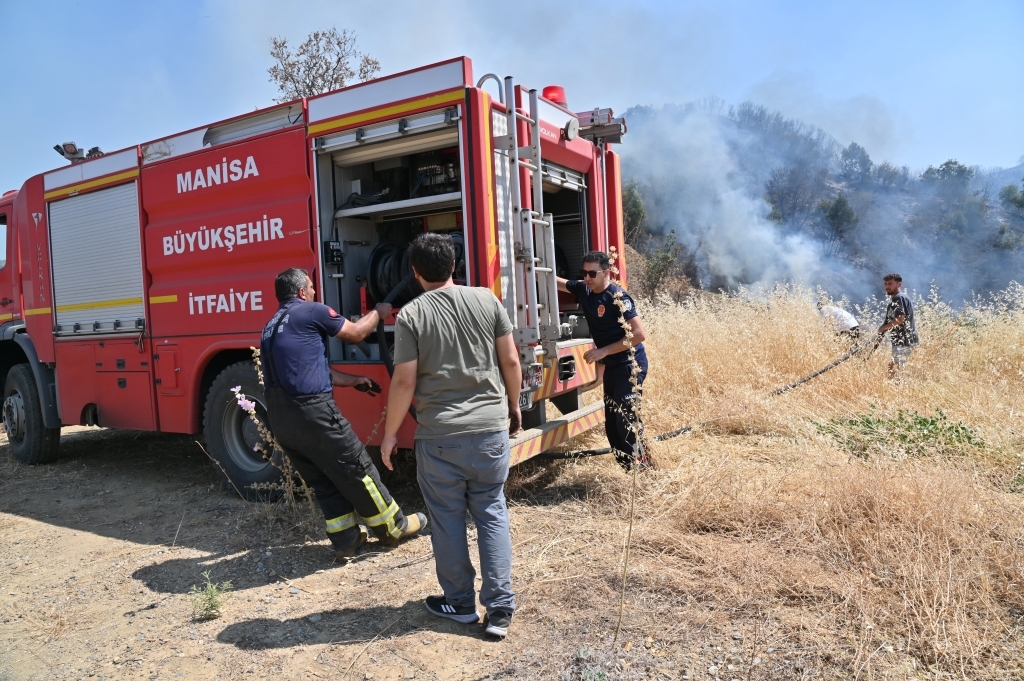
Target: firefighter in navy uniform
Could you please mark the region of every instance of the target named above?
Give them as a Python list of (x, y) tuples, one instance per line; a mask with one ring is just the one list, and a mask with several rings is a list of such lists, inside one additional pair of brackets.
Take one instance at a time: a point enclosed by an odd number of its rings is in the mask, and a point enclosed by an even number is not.
[(299, 473), (314, 492), (325, 517), (328, 535), (339, 559), (351, 558), (368, 537), (359, 522), (365, 523), (382, 543), (391, 545), (422, 530), (428, 521), (422, 513), (405, 516), (382, 483), (377, 470), (347, 420), (340, 414), (332, 395), (332, 386), (349, 387), (371, 394), (379, 394), (381, 387), (371, 379), (331, 370), (327, 357), (327, 338), (332, 335), (349, 342), (361, 342), (391, 310), (391, 305), (381, 304), (356, 322), (348, 322), (330, 307), (313, 301), (313, 284), (305, 271), (294, 267), (276, 276), (275, 290), (280, 306), (264, 330), (260, 349), (270, 429)]
[[(573, 294), (583, 311), (596, 347), (586, 352), (584, 358), (587, 362), (603, 364), (603, 382), (605, 405), (605, 425), (607, 437), (618, 462), (628, 471), (636, 464), (644, 468), (650, 465), (646, 455), (636, 447), (637, 435), (643, 426), (634, 405), (648, 371), (647, 357), (642, 343), (646, 336), (634, 302), (627, 292), (612, 283), (610, 258), (605, 252), (591, 251), (583, 256), (582, 280), (557, 279), (559, 290)], [(622, 324), (623, 318), (632, 332), (631, 346), (635, 348), (635, 358), (640, 368), (635, 389), (631, 380), (632, 370), (628, 350), (630, 345), (623, 342), (626, 334)], [(622, 310), (616, 302), (615, 295), (621, 291)]]

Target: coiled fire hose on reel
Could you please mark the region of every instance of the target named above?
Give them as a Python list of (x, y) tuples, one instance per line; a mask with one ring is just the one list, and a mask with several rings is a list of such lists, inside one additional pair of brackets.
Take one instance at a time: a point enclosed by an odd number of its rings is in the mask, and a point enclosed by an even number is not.
[[(370, 254), (370, 275), (367, 279), (367, 287), (375, 300), (395, 306), (404, 305), (423, 292), (411, 269), (408, 256), (405, 249), (395, 244), (378, 244)], [(382, 317), (377, 324), (377, 344), (388, 376), (394, 377), (394, 359), (387, 345), (387, 337), (384, 332), (384, 321)], [(419, 421), (416, 415), (416, 408), (410, 405), (409, 412), (414, 421)]]
[[(395, 243), (383, 242), (374, 247), (369, 256), (367, 286), (374, 300), (400, 307), (424, 292), (411, 271), (406, 247)], [(377, 325), (376, 334), (380, 356), (384, 363), (389, 376), (393, 377), (394, 371), (393, 358), (387, 344), (384, 321), (382, 318)], [(461, 257), (461, 237), (457, 242), (457, 264)], [(416, 408), (410, 404), (409, 413), (417, 421)]]

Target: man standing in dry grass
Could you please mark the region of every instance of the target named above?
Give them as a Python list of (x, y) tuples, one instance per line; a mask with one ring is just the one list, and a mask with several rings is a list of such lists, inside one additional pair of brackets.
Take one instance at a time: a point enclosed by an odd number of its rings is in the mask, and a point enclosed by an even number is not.
[(909, 297), (901, 291), (902, 278), (898, 273), (886, 274), (884, 278), (885, 290), (890, 299), (886, 309), (885, 320), (877, 331), (879, 342), (886, 332), (891, 332), (892, 356), (889, 367), (889, 377), (894, 380), (911, 355), (913, 347), (920, 343), (916, 328), (913, 306)]
[(391, 456), (397, 446), (397, 433), (415, 395), (418, 417), (415, 445), (417, 478), (434, 526), (431, 537), (437, 576), (444, 595), (427, 597), (425, 605), (432, 614), (463, 623), (477, 623), (475, 571), (470, 559), (467, 535), (467, 510), (477, 527), (482, 582), (479, 597), (487, 612), (486, 633), (506, 637), (516, 605), (511, 585), (512, 550), (508, 510), (503, 490), (510, 464), (509, 435), (519, 430), (521, 418), (518, 402), (522, 375), (510, 320), (499, 300), (487, 289), (454, 285), (452, 276), (456, 261), (451, 237), (428, 233), (415, 238), (409, 249), (409, 261), (424, 293), (401, 309), (396, 322), (394, 367), (381, 452), (384, 465), (393, 470)]
[[(637, 438), (642, 426), (635, 404), (639, 397), (648, 368), (647, 356), (643, 345), (646, 335), (632, 297), (612, 282), (610, 257), (602, 251), (591, 251), (583, 256), (582, 280), (557, 279), (559, 290), (573, 294), (582, 308), (596, 348), (587, 351), (583, 357), (588, 363), (600, 362), (604, 367), (603, 383), (605, 403), (606, 434), (618, 462), (628, 471), (636, 464), (646, 468), (649, 464), (641, 448), (637, 447)], [(639, 369), (633, 384), (633, 368), (629, 358), (629, 347), (635, 348), (635, 359)], [(627, 342), (623, 321), (629, 328), (633, 337)]]

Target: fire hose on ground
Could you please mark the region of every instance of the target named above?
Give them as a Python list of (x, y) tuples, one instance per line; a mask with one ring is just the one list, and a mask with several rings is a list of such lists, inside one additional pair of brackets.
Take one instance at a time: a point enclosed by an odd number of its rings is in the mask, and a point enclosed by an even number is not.
[[(398, 299), (402, 305), (418, 295), (419, 290), (414, 290), (414, 275), (410, 272), (395, 284), (401, 272), (409, 272), (407, 256), (404, 249), (392, 244), (382, 244), (395, 248), (375, 249), (371, 256), (369, 285), (373, 296), (389, 289), (381, 302), (389, 304)], [(789, 391), (833, 369), (874, 343), (873, 352), (881, 341), (880, 336), (857, 346), (829, 364), (792, 383), (773, 390), (768, 396), (773, 397)], [(608, 454), (614, 451), (609, 447), (572, 452), (555, 452), (537, 455), (536, 460), (559, 460), (583, 458)], [(384, 319), (378, 322), (376, 333), (380, 355), (390, 377), (394, 375), (394, 363), (386, 341)], [(695, 426), (689, 425), (653, 437), (652, 441), (659, 442), (668, 440), (692, 431)], [(416, 408), (410, 404), (409, 413), (417, 421)]]
[[(773, 390), (768, 396), (773, 397), (789, 391), (817, 377), (838, 366), (873, 344), (872, 352), (876, 349), (881, 341), (881, 337), (879, 336), (857, 346), (829, 364), (811, 373), (792, 383)], [(595, 449), (572, 452), (556, 452), (539, 455), (535, 458), (543, 460), (558, 460), (584, 458), (612, 453), (610, 446), (605, 448)], [(664, 441), (684, 434), (693, 430), (695, 426), (690, 425), (655, 436), (652, 440), (656, 442)]]

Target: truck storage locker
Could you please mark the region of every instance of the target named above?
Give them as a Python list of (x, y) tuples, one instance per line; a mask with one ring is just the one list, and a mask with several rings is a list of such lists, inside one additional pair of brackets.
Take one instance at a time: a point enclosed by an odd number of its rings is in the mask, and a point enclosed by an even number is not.
[(140, 333), (144, 324), (143, 285), (137, 183), (125, 184), (53, 202), (49, 206), (56, 332), (58, 336), (119, 332)]

